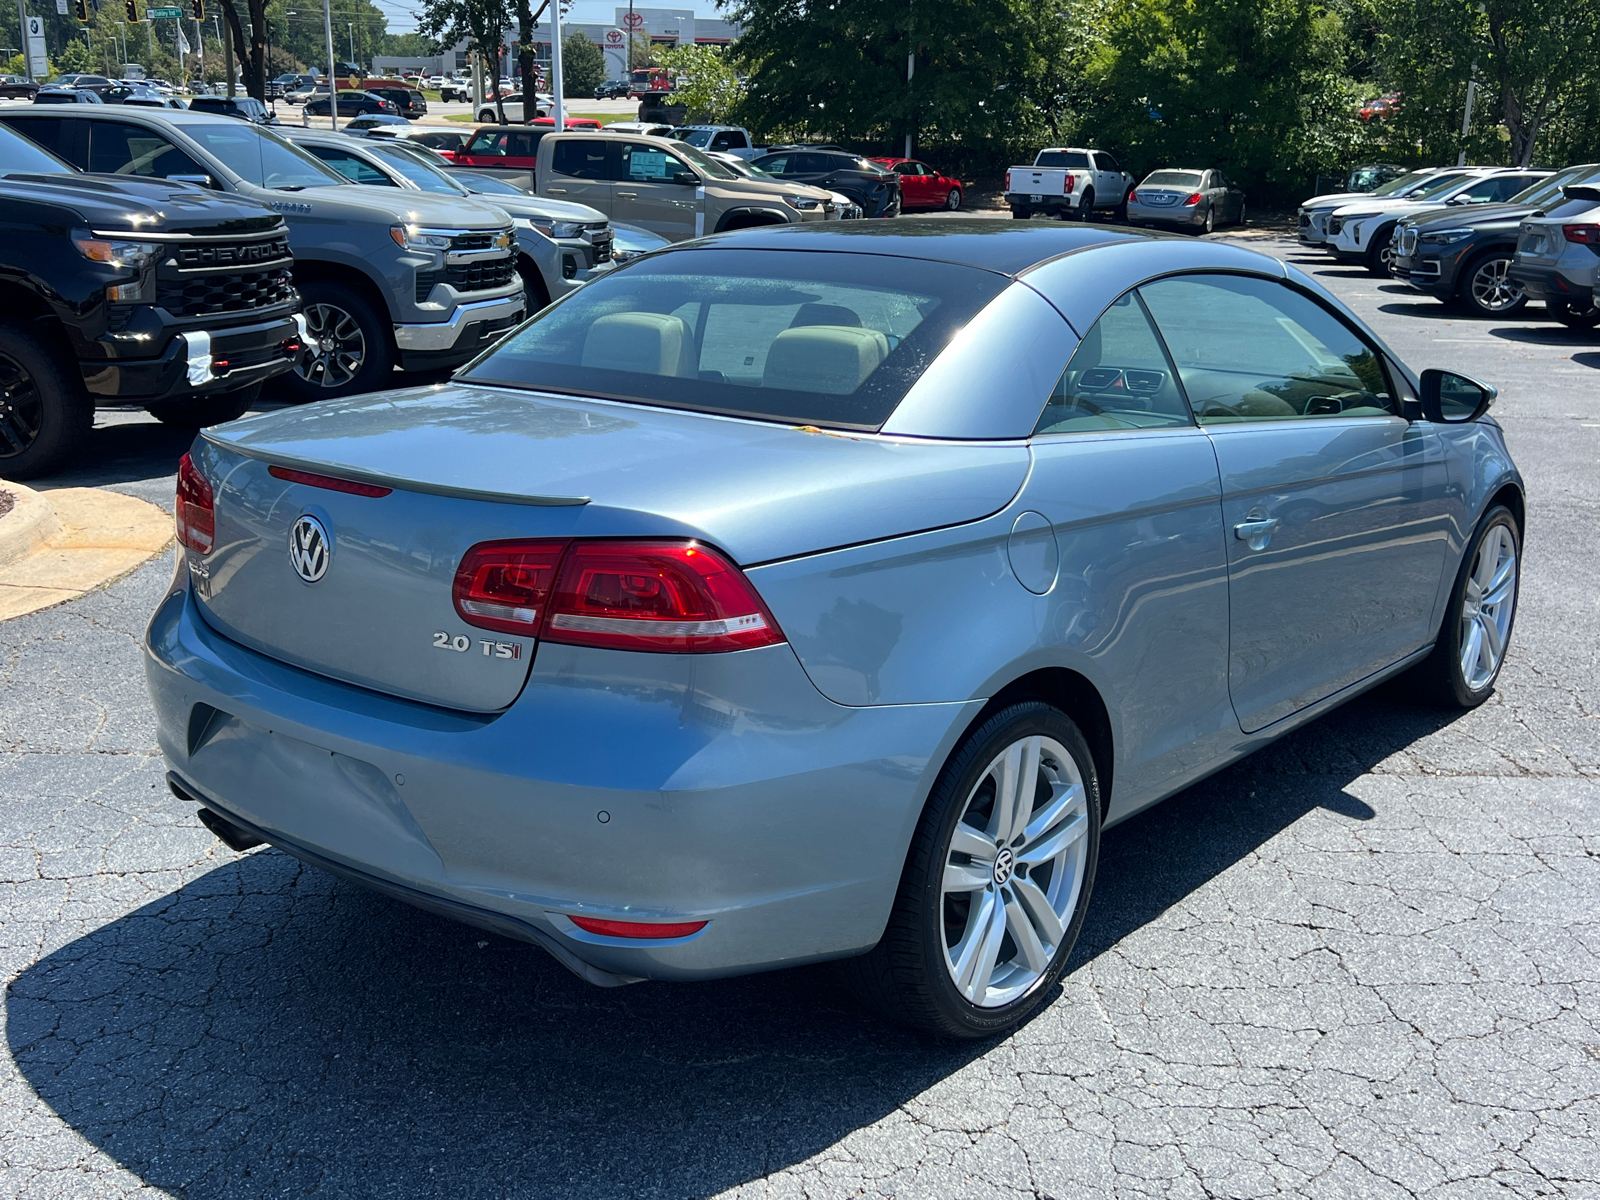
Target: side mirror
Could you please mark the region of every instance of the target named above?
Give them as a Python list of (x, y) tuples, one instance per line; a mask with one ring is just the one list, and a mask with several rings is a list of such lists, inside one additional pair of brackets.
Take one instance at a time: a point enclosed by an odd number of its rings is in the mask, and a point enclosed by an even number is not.
[(672, 181), (676, 184), (688, 186), (698, 186), (700, 182), (699, 178), (693, 171), (681, 170), (674, 173)]
[(165, 177), (170, 181), (190, 184), (206, 188), (211, 188), (215, 186), (211, 176), (204, 174), (197, 175), (173, 174)]
[(1420, 401), (1424, 417), (1433, 423), (1464, 423), (1476, 420), (1486, 412), (1498, 395), (1497, 389), (1463, 375), (1438, 369), (1429, 369), (1422, 372), (1420, 378)]

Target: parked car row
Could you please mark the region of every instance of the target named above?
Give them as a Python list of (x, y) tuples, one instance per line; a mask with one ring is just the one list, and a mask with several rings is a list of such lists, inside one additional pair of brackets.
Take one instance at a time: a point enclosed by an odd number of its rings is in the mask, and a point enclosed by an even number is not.
[(1322, 247), (1343, 262), (1363, 265), (1376, 276), (1396, 278), (1443, 302), (1483, 316), (1507, 316), (1522, 310), (1530, 300), (1542, 301), (1549, 315), (1570, 325), (1588, 327), (1600, 322), (1593, 298), (1600, 243), (1589, 231), (1600, 228), (1599, 164), (1578, 164), (1558, 172), (1539, 168), (1444, 167), (1406, 173), (1366, 195), (1338, 194), (1314, 197), (1300, 206), (1299, 237), (1303, 245)]
[[(102, 105), (68, 109), (26, 105), (0, 109), (0, 199), (10, 236), (0, 251), (0, 477), (29, 478), (57, 468), (84, 439), (96, 404), (140, 404), (164, 422), (193, 428), (230, 420), (246, 410), (270, 379), (298, 402), (369, 391), (386, 384), (395, 366), (410, 370), (452, 368), (474, 357), (525, 315), (612, 268), (613, 234), (606, 212), (521, 193), (480, 172), (453, 171), (436, 152), (408, 139), (377, 139), (309, 130), (276, 131), (214, 114)], [(632, 254), (663, 243), (646, 231), (630, 242)]]

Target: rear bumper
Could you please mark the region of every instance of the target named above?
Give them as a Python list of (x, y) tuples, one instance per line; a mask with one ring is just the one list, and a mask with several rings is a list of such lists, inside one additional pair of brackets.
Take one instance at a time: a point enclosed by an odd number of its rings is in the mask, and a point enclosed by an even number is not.
[(1128, 208), (1128, 221), (1156, 225), (1169, 225), (1177, 227), (1200, 226), (1204, 224), (1206, 208), (1199, 204), (1192, 207), (1180, 207), (1154, 206), (1129, 203)]
[(1005, 196), (1005, 202), (1009, 207), (1026, 209), (1035, 212), (1054, 213), (1062, 211), (1076, 211), (1077, 203), (1074, 197), (1057, 195), (1040, 195), (1036, 198), (1033, 194), (1007, 192)]
[(1557, 267), (1530, 263), (1514, 258), (1507, 274), (1522, 286), (1530, 299), (1550, 303), (1570, 302), (1584, 304), (1589, 303), (1596, 280), (1594, 271), (1589, 271), (1587, 279), (1574, 279)]
[[(542, 644), (520, 699), (499, 715), (468, 714), (416, 704), (326, 679), (245, 649), (210, 630), (182, 585), (159, 606), (148, 628), (145, 662), (164, 755), (186, 792), (292, 853), (421, 905), (560, 950), (603, 973), (628, 978), (695, 979), (743, 973), (861, 952), (881, 937), (916, 819), (947, 749), (982, 703), (846, 708), (818, 694), (788, 645), (721, 655), (630, 654)], [(586, 934), (569, 921), (571, 914), (634, 920), (706, 920), (710, 924), (692, 937), (643, 943)]]
[(525, 297), (520, 289), (513, 295), (480, 301), (457, 304), (449, 320), (427, 324), (396, 324), (394, 330), (402, 367), (407, 370), (425, 370), (451, 367), (467, 362), (493, 341), (496, 336), (520, 322), (525, 308)]
[[(98, 401), (109, 403), (154, 401), (238, 390), (288, 371), (293, 365), (295, 352), (285, 348), (287, 343), (298, 343), (303, 331), (297, 314), (286, 313), (269, 320), (212, 331), (191, 330), (172, 336), (161, 354), (152, 359), (80, 360), (80, 372), (88, 393)], [(200, 333), (204, 333), (212, 370), (191, 372), (189, 363), (200, 354)]]

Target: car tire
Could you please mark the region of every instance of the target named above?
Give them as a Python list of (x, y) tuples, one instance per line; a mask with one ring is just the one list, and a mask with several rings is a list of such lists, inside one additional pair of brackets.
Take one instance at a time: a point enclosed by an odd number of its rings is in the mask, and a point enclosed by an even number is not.
[(1393, 238), (1396, 226), (1390, 225), (1382, 228), (1375, 233), (1364, 256), (1366, 267), (1369, 273), (1379, 278), (1391, 278), (1391, 265), (1394, 257)]
[(525, 300), (525, 317), (532, 316), (551, 303), (551, 297), (547, 286), (537, 265), (530, 259), (522, 258), (517, 263), (517, 270), (524, 284)]
[(491, 109), (485, 109), (479, 110), (476, 119), (479, 124), (497, 124), (497, 114)]
[(1480, 520), (1461, 564), (1432, 654), (1415, 669), (1416, 680), (1425, 698), (1444, 707), (1467, 709), (1479, 706), (1491, 695), (1512, 636), (1520, 588), (1521, 532), (1511, 511), (1503, 505), (1495, 505)]
[(1094, 200), (1094, 192), (1092, 187), (1086, 189), (1073, 217), (1082, 222), (1087, 222), (1092, 219)]
[(1573, 329), (1591, 329), (1600, 324), (1600, 308), (1591, 304), (1586, 307), (1580, 307), (1570, 302), (1560, 301), (1547, 302), (1546, 307), (1554, 319)]
[(342, 284), (317, 279), (299, 286), (310, 341), (294, 369), (281, 378), (292, 401), (302, 403), (375, 390), (389, 383), (396, 357), (392, 326), (386, 313), (379, 313), (362, 294)]
[(1133, 196), (1133, 190), (1129, 189), (1115, 210), (1113, 216), (1114, 223), (1128, 225), (1128, 208)]
[(0, 477), (19, 481), (47, 475), (64, 465), (83, 445), (93, 425), (93, 401), (84, 390), (70, 358), (51, 331), (39, 325), (0, 320)]
[(1247, 209), (1245, 200), (1241, 200), (1238, 213), (1237, 224), (1243, 227), (1247, 222)]
[(1508, 270), (1513, 261), (1513, 255), (1509, 247), (1485, 252), (1472, 259), (1460, 273), (1455, 299), (1457, 307), (1481, 316), (1493, 318), (1512, 315), (1525, 308), (1528, 302), (1525, 291), (1509, 278)]
[(962, 193), (960, 189), (953, 188), (948, 191), (944, 206), (947, 211), (959, 211), (962, 205)]
[[(1099, 847), (1100, 791), (1095, 763), (1080, 729), (1064, 712), (1040, 701), (1010, 704), (968, 733), (942, 768), (914, 834), (887, 927), (876, 948), (843, 964), (847, 983), (867, 1005), (901, 1024), (951, 1038), (984, 1038), (1010, 1033), (1044, 1003), (1061, 977), (1081, 928), (1092, 890)], [(1027, 791), (1028, 760), (1032, 759), (1032, 792)], [(1008, 776), (1020, 784), (1006, 789)]]
[(1197, 236), (1205, 236), (1211, 234), (1215, 228), (1215, 215), (1214, 208), (1208, 207), (1205, 214), (1205, 218), (1203, 224), (1197, 232)]
[(1027, 220), (1031, 219), (1032, 213), (1030, 209), (1023, 207), (1011, 207), (1011, 214), (1014, 220)]
[(183, 398), (145, 405), (145, 410), (163, 424), (182, 429), (197, 429), (225, 423), (242, 417), (261, 395), (263, 384), (259, 382), (230, 392)]

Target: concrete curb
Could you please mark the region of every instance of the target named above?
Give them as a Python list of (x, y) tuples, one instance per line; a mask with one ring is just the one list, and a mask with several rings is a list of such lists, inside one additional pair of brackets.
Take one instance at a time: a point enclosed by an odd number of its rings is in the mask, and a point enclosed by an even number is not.
[(15, 507), (0, 520), (0, 620), (24, 615), (79, 597), (121, 577), (163, 551), (173, 539), (172, 517), (155, 505), (119, 493), (91, 488), (64, 489), (43, 493), (1, 480), (0, 488), (16, 497)]
[(0, 520), (0, 568), (5, 568), (30, 554), (52, 537), (61, 532), (60, 524), (48, 502), (41, 494), (19, 484), (5, 483), (0, 488), (13, 497), (13, 507)]

